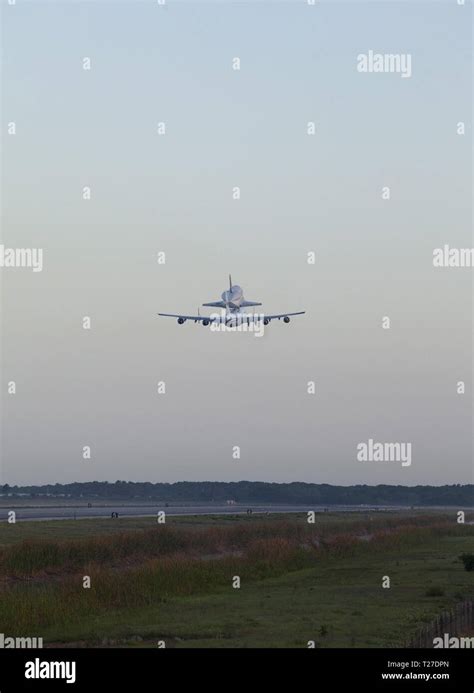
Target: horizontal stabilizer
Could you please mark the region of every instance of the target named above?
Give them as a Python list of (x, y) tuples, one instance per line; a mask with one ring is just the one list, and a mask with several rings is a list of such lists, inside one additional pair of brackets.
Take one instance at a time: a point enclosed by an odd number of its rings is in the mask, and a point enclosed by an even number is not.
[(222, 301), (218, 301), (216, 302), (212, 302), (201, 304), (204, 306), (211, 307), (215, 307), (226, 308), (226, 303)]
[(257, 302), (249, 301), (244, 300), (240, 305), (240, 307), (259, 306), (263, 304), (261, 302)]

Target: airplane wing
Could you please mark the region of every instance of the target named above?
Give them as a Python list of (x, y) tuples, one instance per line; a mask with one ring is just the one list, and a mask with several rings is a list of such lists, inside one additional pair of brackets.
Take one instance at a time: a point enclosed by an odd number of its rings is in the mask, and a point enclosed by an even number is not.
[(158, 313), (159, 316), (172, 317), (177, 319), (180, 324), (184, 323), (187, 319), (196, 322), (203, 322), (206, 326), (217, 319), (215, 317), (201, 316), (195, 316), (175, 314), (170, 314)]
[(265, 320), (282, 319), (288, 318), (290, 316), (300, 315), (305, 313), (305, 311), (301, 311), (299, 312), (285, 313), (281, 314), (267, 315), (263, 315), (263, 319)]
[[(282, 319), (286, 323), (290, 323), (290, 316), (301, 315), (305, 313), (305, 311), (301, 311), (297, 312), (293, 312), (277, 314), (247, 313), (234, 314), (233, 316), (227, 316), (226, 322), (231, 325), (235, 323), (250, 323), (263, 321), (265, 325), (269, 324), (273, 320), (278, 319), (278, 320)], [(218, 322), (219, 318), (217, 318)]]
[(301, 315), (305, 313), (305, 311), (300, 311), (298, 312), (294, 312), (268, 315), (256, 313), (243, 313), (232, 316), (208, 316), (158, 313), (159, 316), (170, 317), (176, 318), (179, 324), (182, 324), (188, 320), (202, 323), (206, 326), (213, 322), (222, 322), (223, 320), (230, 325), (236, 321), (238, 322), (247, 323), (262, 321), (266, 324), (275, 319), (283, 319), (286, 323), (290, 322), (290, 316)]

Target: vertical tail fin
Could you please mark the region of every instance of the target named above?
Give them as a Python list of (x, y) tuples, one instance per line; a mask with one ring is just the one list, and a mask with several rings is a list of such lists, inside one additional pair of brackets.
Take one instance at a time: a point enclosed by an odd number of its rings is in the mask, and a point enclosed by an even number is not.
[(230, 273), (229, 276), (229, 290), (232, 291), (232, 281)]

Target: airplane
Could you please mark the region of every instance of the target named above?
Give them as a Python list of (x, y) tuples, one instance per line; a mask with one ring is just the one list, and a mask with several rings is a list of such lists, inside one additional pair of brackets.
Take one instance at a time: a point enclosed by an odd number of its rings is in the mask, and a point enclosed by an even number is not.
[(201, 304), (206, 307), (212, 307), (224, 309), (226, 312), (221, 315), (201, 316), (198, 308), (198, 315), (183, 315), (177, 314), (157, 313), (160, 316), (177, 318), (178, 324), (183, 324), (188, 320), (202, 323), (205, 327), (214, 322), (224, 323), (229, 326), (234, 326), (238, 324), (254, 322), (262, 320), (264, 325), (268, 325), (274, 319), (282, 319), (286, 323), (290, 323), (290, 316), (301, 315), (306, 311), (270, 315), (245, 313), (240, 310), (243, 308), (253, 306), (259, 306), (263, 304), (259, 302), (245, 300), (242, 288), (237, 285), (233, 285), (231, 275), (229, 275), (229, 289), (224, 291), (221, 296), (222, 300)]

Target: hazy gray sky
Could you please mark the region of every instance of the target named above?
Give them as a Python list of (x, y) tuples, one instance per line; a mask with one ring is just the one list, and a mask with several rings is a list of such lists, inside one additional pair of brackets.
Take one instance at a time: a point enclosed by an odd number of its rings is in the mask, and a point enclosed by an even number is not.
[[(5, 246), (43, 248), (44, 271), (2, 268), (2, 481), (10, 484), (93, 480), (233, 480), (300, 481), (341, 484), (435, 484), (472, 482), (472, 268), (433, 268), (433, 249), (443, 246), (471, 247), (471, 99), (471, 8), (451, 2), (245, 2), (47, 2), (18, 0), (14, 7), (3, 3), (3, 209), (1, 241)], [(216, 334), (201, 326), (157, 317), (157, 311), (195, 313), (200, 303), (219, 299), (230, 272), (249, 300), (261, 300), (267, 313), (307, 310), (288, 325), (273, 322), (260, 340), (251, 334)], [(412, 442), (412, 464), (357, 461), (357, 445), (371, 438), (381, 442)], [(357, 55), (370, 52), (411, 55), (411, 75), (357, 72)], [(83, 315), (92, 317), (92, 330), (82, 330)], [(157, 381), (166, 381), (166, 394), (157, 395)], [(156, 263), (158, 251), (166, 252), (166, 265)], [(84, 445), (91, 446), (92, 459), (81, 457)], [(466, 393), (457, 395), (457, 381), (465, 381)], [(315, 381), (316, 394), (307, 394), (307, 381)], [(241, 459), (233, 459), (232, 446), (241, 446)], [(83, 200), (83, 186), (91, 187), (91, 200)], [(314, 266), (306, 263), (309, 251), (317, 253)], [(383, 316), (391, 317), (391, 329), (382, 329)], [(307, 135), (308, 121), (316, 124), (315, 136)], [(166, 123), (166, 135), (157, 134), (158, 122)], [(241, 188), (241, 200), (231, 197), (235, 185)], [(465, 122), (466, 135), (457, 134), (458, 122)], [(382, 199), (382, 187), (390, 187), (390, 200)], [(233, 58), (241, 58), (240, 70), (233, 70)], [(18, 392), (6, 394), (12, 380)], [(17, 134), (7, 134), (12, 121)]]

